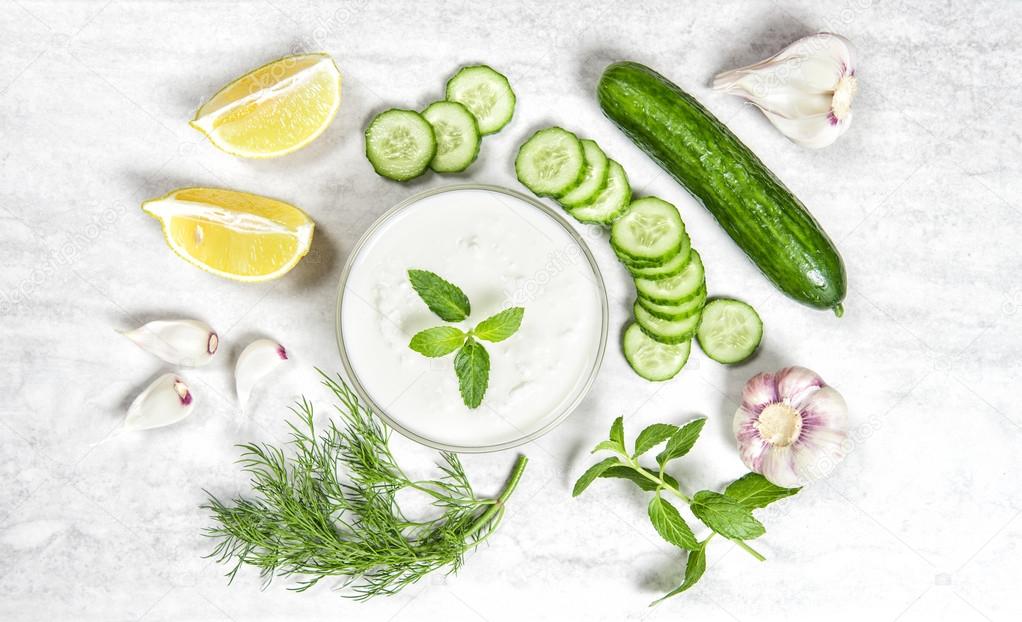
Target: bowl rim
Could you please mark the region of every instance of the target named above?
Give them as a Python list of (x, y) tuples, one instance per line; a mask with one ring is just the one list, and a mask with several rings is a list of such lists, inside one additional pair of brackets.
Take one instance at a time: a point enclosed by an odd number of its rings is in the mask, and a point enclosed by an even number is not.
[[(560, 213), (529, 196), (501, 186), (477, 183), (463, 183), (442, 186), (415, 193), (388, 209), (365, 230), (349, 252), (339, 279), (335, 309), (335, 334), (343, 368), (349, 382), (364, 405), (390, 427), (409, 439), (431, 448), (457, 453), (486, 453), (506, 450), (528, 443), (548, 433), (571, 415), (589, 394), (602, 366), (609, 332), (609, 306), (605, 283), (597, 262), (584, 239)], [(548, 216), (566, 232), (585, 257), (595, 277), (601, 310), (601, 327), (598, 348), (585, 383), (572, 400), (552, 419), (537, 429), (512, 440), (488, 445), (451, 445), (424, 436), (406, 428), (392, 418), (369, 394), (362, 385), (352, 367), (345, 348), (341, 323), (341, 314), (346, 284), (355, 263), (364, 247), (380, 228), (408, 207), (434, 195), (463, 190), (483, 190), (510, 196), (536, 208)]]

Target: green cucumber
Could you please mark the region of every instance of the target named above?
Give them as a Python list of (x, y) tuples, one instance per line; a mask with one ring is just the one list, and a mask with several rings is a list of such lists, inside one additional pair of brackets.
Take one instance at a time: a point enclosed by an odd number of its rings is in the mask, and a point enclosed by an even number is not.
[(429, 122), (418, 113), (410, 110), (390, 109), (376, 116), (365, 130), (365, 146), (366, 156), (378, 175), (397, 181), (405, 181), (421, 175), (428, 167), (437, 152), (437, 145), (433, 129)]
[(651, 302), (659, 304), (674, 305), (682, 303), (695, 296), (705, 284), (705, 272), (699, 253), (693, 250), (688, 265), (679, 275), (665, 279), (651, 280), (639, 278), (634, 279), (637, 292), (639, 296)]
[(579, 223), (609, 225), (627, 211), (631, 198), (631, 189), (624, 168), (614, 160), (608, 160), (608, 168), (607, 183), (603, 189), (592, 202), (570, 209), (569, 212)]
[(783, 292), (797, 301), (815, 308), (832, 308), (840, 316), (846, 291), (846, 278), (842, 260), (831, 241), (803, 205), (737, 137), (692, 97), (648, 67), (632, 62), (611, 64), (603, 73), (597, 89), (599, 102), (605, 114), (644, 151), (680, 183), (711, 212), (721, 226), (763, 273)]
[(445, 99), (462, 104), (476, 117), (481, 134), (485, 135), (495, 133), (504, 127), (512, 118), (516, 103), (516, 98), (507, 78), (487, 65), (464, 66), (446, 83)]
[(559, 203), (567, 209), (580, 206), (594, 200), (606, 186), (608, 179), (608, 159), (596, 142), (588, 139), (581, 139), (586, 166), (583, 177), (577, 186), (558, 199)]
[(652, 381), (664, 381), (673, 378), (684, 366), (688, 360), (691, 349), (691, 340), (686, 340), (674, 345), (664, 344), (656, 341), (643, 332), (639, 326), (633, 323), (625, 330), (623, 338), (623, 349), (626, 360), (635, 372), (644, 379)]
[(748, 359), (759, 346), (763, 333), (763, 324), (757, 312), (748, 304), (734, 299), (721, 298), (710, 301), (703, 310), (701, 323), (697, 331), (697, 338), (701, 348), (711, 359), (726, 364), (736, 364)]
[(472, 113), (460, 103), (448, 101), (439, 101), (431, 104), (422, 112), (422, 116), (428, 121), (433, 128), (437, 144), (436, 153), (429, 166), (433, 170), (440, 173), (461, 172), (474, 162), (479, 152), (481, 137), (476, 119)]
[(694, 336), (699, 325), (700, 313), (694, 314), (681, 320), (664, 320), (653, 315), (636, 301), (633, 306), (633, 316), (643, 332), (656, 341), (666, 344), (677, 344), (690, 339)]
[(550, 127), (536, 132), (520, 147), (515, 162), (516, 175), (520, 182), (537, 195), (559, 197), (575, 187), (584, 174), (585, 168), (585, 160), (581, 143), (574, 134), (558, 127)]
[(669, 278), (680, 274), (688, 265), (692, 256), (692, 249), (690, 244), (684, 246), (680, 253), (666, 262), (659, 265), (649, 266), (635, 266), (625, 261), (626, 268), (634, 278), (641, 278), (649, 280), (659, 280)]
[(702, 286), (694, 296), (681, 303), (670, 305), (661, 304), (652, 302), (640, 296), (637, 299), (640, 305), (651, 314), (661, 319), (675, 321), (686, 319), (692, 315), (700, 312), (706, 303), (707, 292), (705, 286)]
[(615, 221), (611, 228), (610, 241), (616, 253), (640, 265), (649, 262), (663, 263), (679, 253), (683, 245), (686, 233), (684, 224), (676, 208), (671, 204), (655, 197), (646, 197), (632, 202), (625, 214)]

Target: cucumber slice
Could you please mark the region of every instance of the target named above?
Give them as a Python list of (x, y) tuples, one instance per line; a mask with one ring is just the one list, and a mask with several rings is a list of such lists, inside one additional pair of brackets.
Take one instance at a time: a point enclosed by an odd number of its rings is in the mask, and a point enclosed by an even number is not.
[(618, 259), (630, 269), (648, 269), (661, 267), (674, 261), (677, 261), (679, 257), (684, 257), (686, 262), (691, 252), (691, 242), (687, 232), (683, 231), (681, 245), (677, 252), (667, 257), (663, 257), (657, 260), (640, 260), (624, 254), (617, 253)]
[(634, 278), (640, 278), (650, 280), (660, 280), (676, 276), (682, 272), (688, 265), (692, 256), (692, 251), (691, 244), (683, 245), (682, 251), (665, 263), (659, 265), (649, 266), (635, 266), (625, 261), (626, 267)]
[(639, 278), (634, 279), (636, 288), (639, 295), (649, 301), (657, 304), (672, 305), (680, 304), (694, 297), (705, 284), (705, 276), (704, 269), (699, 253), (692, 249), (690, 259), (685, 269), (676, 276), (663, 279), (654, 280)]
[(429, 166), (433, 170), (440, 173), (459, 172), (465, 170), (478, 156), (481, 138), (476, 118), (463, 104), (449, 101), (438, 101), (431, 104), (422, 112), (422, 116), (428, 121), (433, 128), (436, 141), (436, 153)]
[(697, 332), (698, 341), (704, 353), (712, 359), (725, 364), (739, 363), (750, 357), (757, 349), (762, 339), (763, 325), (758, 313), (748, 304), (738, 300), (723, 298), (718, 298), (707, 304), (703, 310), (701, 323)]
[(559, 204), (568, 209), (585, 204), (596, 198), (606, 185), (608, 181), (609, 160), (597, 143), (588, 139), (581, 140), (586, 165), (586, 169), (583, 177), (579, 184), (559, 199)]
[(422, 175), (436, 154), (437, 146), (433, 129), (429, 122), (418, 113), (411, 110), (391, 109), (378, 114), (365, 130), (365, 146), (366, 156), (378, 175), (397, 181), (404, 181)]
[(681, 250), (685, 228), (679, 213), (673, 205), (656, 197), (647, 197), (632, 202), (627, 212), (613, 223), (610, 237), (611, 243), (617, 253), (637, 261), (667, 261)]
[(654, 340), (644, 333), (638, 325), (633, 322), (625, 331), (623, 339), (623, 349), (626, 360), (635, 372), (644, 379), (652, 381), (664, 381), (673, 378), (684, 366), (688, 360), (691, 348), (691, 340), (686, 340), (680, 343), (672, 345), (664, 344)]
[(645, 334), (654, 340), (666, 344), (678, 344), (692, 338), (695, 334), (700, 322), (700, 313), (694, 314), (684, 319), (675, 321), (658, 318), (645, 309), (636, 301), (633, 306), (633, 314), (636, 322)]
[(516, 102), (516, 98), (507, 78), (487, 65), (464, 66), (446, 83), (445, 98), (450, 101), (461, 103), (476, 117), (481, 134), (485, 135), (495, 133), (504, 127), (512, 118)]
[(658, 318), (666, 320), (675, 321), (685, 319), (699, 312), (705, 306), (707, 294), (705, 286), (703, 286), (696, 295), (684, 302), (676, 305), (667, 305), (654, 303), (639, 296), (637, 300), (641, 306), (651, 314)]
[(609, 225), (627, 210), (631, 199), (631, 189), (624, 168), (614, 160), (608, 160), (608, 168), (607, 183), (601, 192), (589, 203), (570, 209), (569, 213), (581, 223)]
[(562, 196), (576, 185), (584, 173), (585, 161), (581, 144), (575, 135), (559, 127), (553, 127), (535, 132), (520, 148), (515, 161), (515, 169), (518, 180), (538, 196)]

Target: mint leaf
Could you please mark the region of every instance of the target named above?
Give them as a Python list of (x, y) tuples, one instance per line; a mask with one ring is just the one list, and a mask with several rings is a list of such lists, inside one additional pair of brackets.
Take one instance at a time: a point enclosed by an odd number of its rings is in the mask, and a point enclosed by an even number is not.
[(619, 444), (613, 441), (609, 440), (604, 440), (597, 444), (590, 453), (595, 453), (601, 450), (608, 450), (618, 452), (620, 452), (620, 448)]
[[(627, 479), (633, 482), (641, 489), (648, 492), (652, 492), (657, 489), (658, 484), (643, 476), (629, 466), (625, 465), (621, 465), (611, 467), (599, 475), (600, 478), (618, 478)], [(666, 483), (676, 488), (680, 485), (673, 477), (666, 473), (661, 477)]]
[(461, 289), (432, 272), (414, 269), (408, 270), (409, 280), (415, 290), (431, 311), (444, 320), (450, 322), (456, 322), (464, 320), (470, 315), (471, 309), (469, 300)]
[(512, 307), (496, 314), (480, 322), (471, 332), (475, 337), (492, 342), (500, 342), (514, 334), (520, 328), (524, 313), (524, 307)]
[(705, 417), (691, 421), (680, 428), (670, 438), (664, 451), (657, 455), (656, 460), (661, 467), (670, 460), (683, 456), (689, 452), (695, 443), (706, 421)]
[(649, 426), (640, 432), (635, 441), (635, 450), (632, 458), (638, 457), (653, 447), (662, 442), (669, 439), (680, 428), (671, 424), (656, 423)]
[(456, 356), (454, 364), (459, 383), (460, 392), (466, 406), (473, 409), (479, 406), (487, 389), (490, 363), (488, 353), (483, 346), (470, 337), (465, 342)]
[(615, 458), (608, 458), (588, 468), (577, 481), (573, 487), (572, 496), (577, 497), (597, 478), (606, 470), (621, 463)]
[(446, 355), (456, 350), (464, 343), (466, 336), (464, 332), (455, 327), (442, 326), (424, 330), (414, 335), (409, 344), (411, 349), (427, 357), (437, 357)]
[(757, 538), (765, 533), (765, 529), (761, 523), (753, 517), (751, 511), (732, 498), (716, 492), (704, 490), (698, 492), (693, 496), (690, 508), (693, 514), (714, 531), (730, 539), (744, 540)]
[(609, 437), (610, 441), (617, 443), (621, 447), (621, 451), (624, 452), (623, 417), (619, 416), (613, 422), (610, 430)]
[(689, 554), (686, 566), (684, 579), (681, 585), (659, 599), (650, 604), (650, 606), (656, 605), (661, 601), (679, 594), (689, 589), (696, 584), (704, 573), (706, 568), (706, 540), (698, 544), (698, 547)]
[(723, 495), (733, 499), (744, 507), (750, 510), (762, 508), (777, 500), (791, 496), (799, 492), (801, 488), (785, 488), (773, 484), (760, 474), (751, 472), (727, 485)]
[(657, 494), (650, 502), (648, 508), (648, 514), (651, 522), (656, 530), (664, 540), (683, 549), (694, 550), (698, 549), (698, 543), (693, 533), (676, 508)]

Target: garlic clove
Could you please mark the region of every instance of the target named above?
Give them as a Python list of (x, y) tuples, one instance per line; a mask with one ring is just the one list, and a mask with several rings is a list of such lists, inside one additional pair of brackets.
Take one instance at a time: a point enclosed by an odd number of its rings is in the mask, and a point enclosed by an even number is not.
[(120, 332), (146, 351), (171, 364), (196, 367), (208, 364), (218, 348), (219, 338), (216, 332), (206, 323), (196, 320), (182, 319), (184, 320), (156, 321), (150, 322), (134, 330)]
[(851, 105), (857, 86), (854, 51), (849, 41), (840, 35), (821, 33), (798, 40), (770, 58), (748, 66), (718, 74), (713, 80), (713, 88), (744, 98), (760, 108), (775, 127), (791, 140), (806, 147), (817, 148), (829, 145), (848, 129), (852, 121)]
[(796, 408), (800, 408), (804, 400), (812, 393), (825, 385), (823, 379), (813, 371), (804, 367), (792, 366), (780, 370), (774, 375), (778, 393), (786, 398), (786, 401)]
[(240, 406), (243, 410), (252, 390), (256, 384), (276, 369), (288, 361), (287, 351), (281, 344), (269, 339), (258, 339), (247, 346), (242, 352), (238, 359), (235, 369), (236, 390)]
[(173, 424), (187, 417), (194, 409), (194, 400), (188, 386), (181, 377), (173, 373), (167, 373), (154, 380), (131, 404), (124, 422), (124, 430), (142, 430), (156, 428)]

